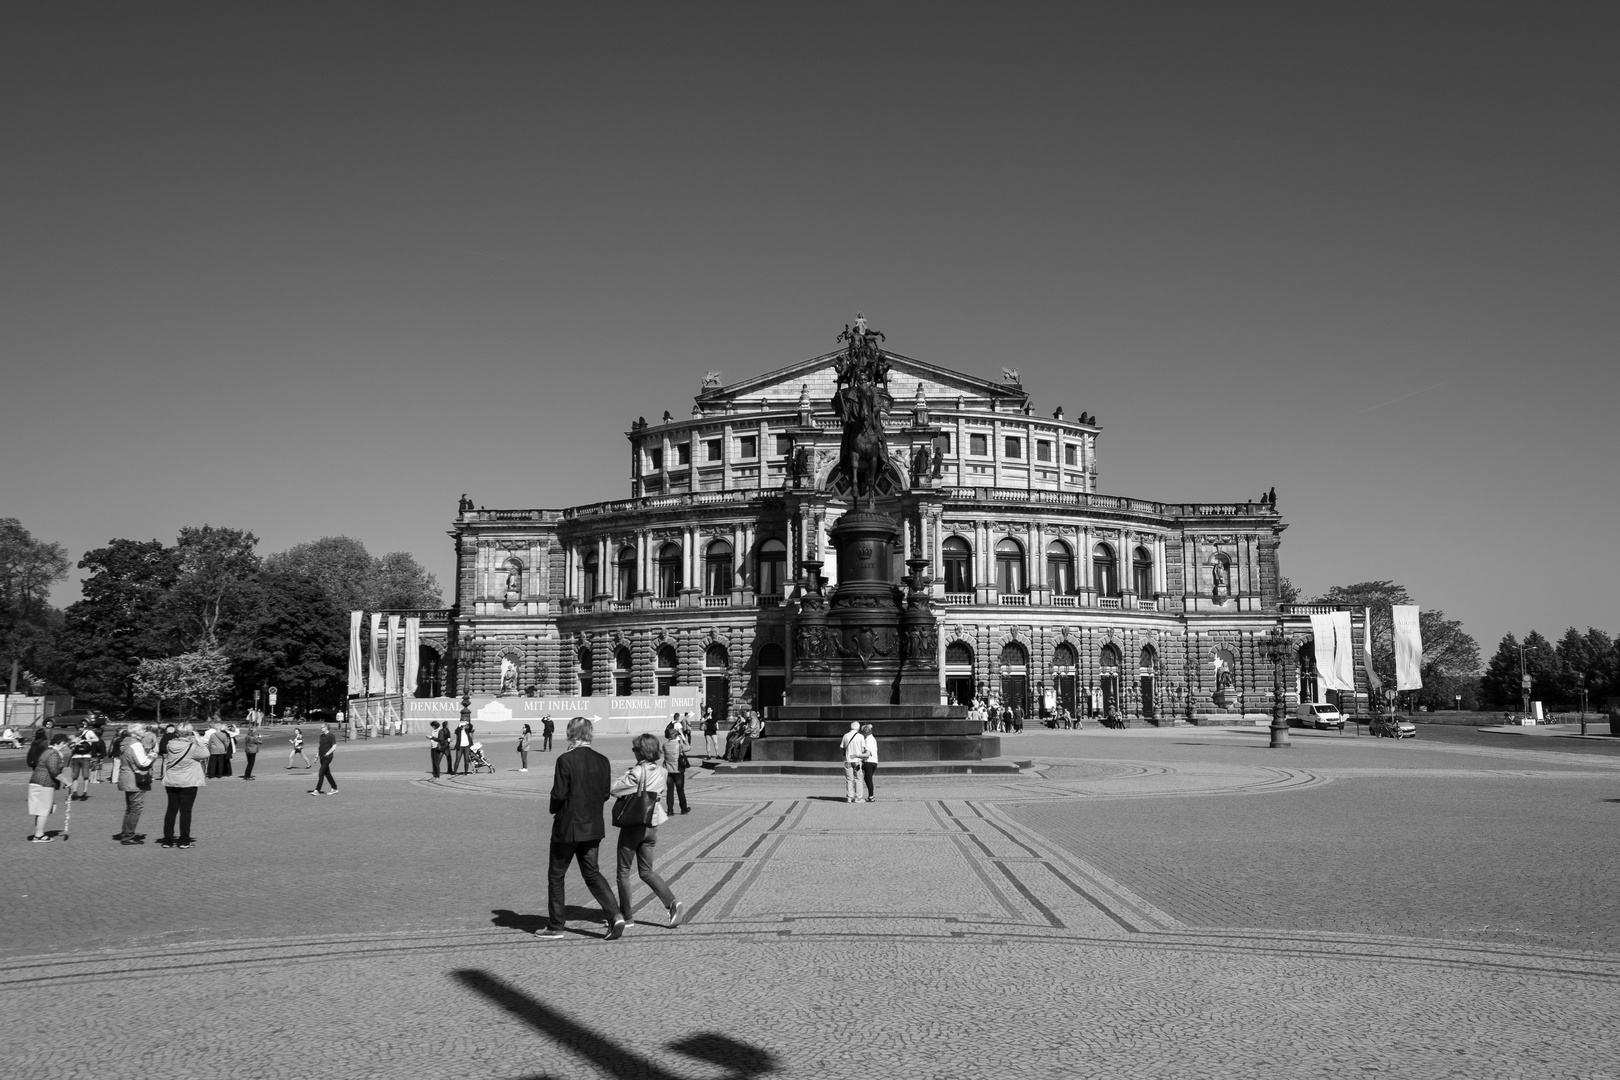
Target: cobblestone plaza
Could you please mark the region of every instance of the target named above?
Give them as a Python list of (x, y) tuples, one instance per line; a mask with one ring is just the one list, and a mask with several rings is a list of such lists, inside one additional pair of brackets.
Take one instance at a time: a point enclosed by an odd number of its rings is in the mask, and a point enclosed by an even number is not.
[[(655, 919), (608, 944), (577, 875), (570, 880), (570, 939), (540, 943), (527, 932), (543, 921), (550, 753), (518, 774), (511, 745), (494, 742), (498, 774), (430, 782), (416, 739), (341, 745), (340, 796), (308, 799), (309, 777), (285, 770), (274, 743), (259, 760), (263, 783), (214, 780), (199, 796), (194, 851), (114, 845), (122, 799), (103, 785), (73, 811), (70, 843), (6, 846), (2, 1000), (10, 1022), (0, 1072), (13, 1077), (380, 1077), (1587, 1076), (1615, 1076), (1620, 937), (1611, 915), (1619, 864), (1620, 756), (1612, 747), (1568, 753), (1489, 733), (1402, 743), (1331, 733), (1295, 735), (1291, 751), (1267, 751), (1259, 729), (1038, 732), (1007, 739), (1007, 752), (1034, 765), (1012, 777), (879, 779), (878, 803), (845, 805), (836, 780), (692, 775), (693, 812), (660, 830), (659, 866), (690, 910), (690, 923), (672, 931)], [(7, 751), (0, 786), (21, 816), (26, 775)], [(630, 758), (623, 738), (601, 743), (618, 768)]]

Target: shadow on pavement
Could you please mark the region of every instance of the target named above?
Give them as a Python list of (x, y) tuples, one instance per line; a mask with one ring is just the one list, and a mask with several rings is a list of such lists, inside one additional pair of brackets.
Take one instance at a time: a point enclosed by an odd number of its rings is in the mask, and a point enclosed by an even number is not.
[[(508, 909), (493, 909), (491, 924), (500, 928), (509, 928), (532, 934), (548, 924), (548, 915), (544, 913), (530, 914), (518, 913)], [(568, 905), (565, 909), (566, 918), (571, 921), (583, 921), (595, 924), (599, 930), (604, 924), (604, 916), (600, 909)]]
[[(458, 969), (451, 974), (458, 982), (613, 1077), (646, 1080), (675, 1080), (675, 1076), (650, 1060), (620, 1046), (533, 997), (486, 972), (475, 969)], [(679, 1054), (728, 1069), (722, 1080), (748, 1080), (776, 1070), (776, 1057), (767, 1050), (746, 1044), (719, 1033), (699, 1033), (668, 1045)]]

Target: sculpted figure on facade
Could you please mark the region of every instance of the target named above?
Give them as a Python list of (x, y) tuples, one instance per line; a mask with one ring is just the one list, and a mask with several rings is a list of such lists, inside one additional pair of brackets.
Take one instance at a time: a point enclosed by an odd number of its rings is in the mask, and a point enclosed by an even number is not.
[(503, 565), (506, 572), (503, 594), (503, 604), (509, 609), (514, 607), (520, 602), (522, 595), (522, 564), (516, 557), (509, 557)]
[(847, 482), (852, 500), (865, 494), (870, 506), (878, 493), (881, 479), (893, 467), (882, 423), (894, 404), (887, 388), (889, 368), (887, 357), (877, 343), (885, 338), (881, 332), (868, 329), (863, 316), (858, 315), (854, 329), (847, 326), (836, 340), (848, 343), (844, 352), (833, 360), (838, 387), (830, 405), (841, 422), (843, 431), (838, 471)]

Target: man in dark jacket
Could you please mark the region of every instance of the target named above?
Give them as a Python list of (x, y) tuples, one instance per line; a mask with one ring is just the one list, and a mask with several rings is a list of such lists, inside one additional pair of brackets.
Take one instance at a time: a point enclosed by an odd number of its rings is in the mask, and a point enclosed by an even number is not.
[(575, 716), (567, 723), (568, 750), (557, 758), (549, 807), (554, 818), (550, 847), (548, 889), (549, 924), (535, 933), (537, 937), (553, 941), (566, 937), (566, 875), (570, 862), (577, 859), (585, 883), (601, 907), (608, 922), (607, 940), (615, 940), (623, 934), (626, 922), (598, 865), (598, 848), (606, 833), (602, 808), (608, 797), (611, 781), (609, 760), (591, 747), (594, 731), (590, 719)]
[(338, 788), (331, 770), (332, 761), (335, 755), (335, 746), (336, 738), (328, 724), (322, 723), (318, 747), (318, 758), (320, 765), (316, 789), (311, 790), (310, 795), (323, 795), (322, 787), (323, 783), (330, 783), (330, 791), (323, 793), (338, 794)]

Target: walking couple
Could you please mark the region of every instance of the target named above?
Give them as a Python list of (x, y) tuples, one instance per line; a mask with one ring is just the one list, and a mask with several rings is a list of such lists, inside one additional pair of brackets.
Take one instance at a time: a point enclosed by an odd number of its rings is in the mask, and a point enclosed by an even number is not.
[(840, 742), (843, 750), (847, 802), (854, 803), (875, 801), (874, 786), (874, 776), (879, 762), (878, 743), (870, 723), (863, 725), (858, 722), (851, 722), (850, 729)]
[[(547, 925), (534, 933), (543, 940), (558, 940), (566, 937), (566, 875), (571, 862), (577, 861), (585, 883), (601, 907), (608, 924), (605, 940), (616, 940), (632, 925), (630, 888), (632, 865), (666, 908), (670, 928), (680, 925), (685, 910), (652, 866), (658, 827), (669, 818), (663, 803), (669, 785), (663, 762), (665, 748), (654, 734), (641, 734), (631, 742), (636, 761), (619, 780), (610, 784), (611, 768), (608, 759), (591, 747), (595, 731), (589, 718), (573, 717), (566, 726), (569, 749), (557, 758), (549, 807), (554, 818), (550, 848), (548, 887), (549, 915)], [(598, 848), (606, 833), (602, 807), (610, 795), (639, 797), (651, 793), (651, 824), (621, 824), (617, 846), (617, 904), (598, 866)]]

